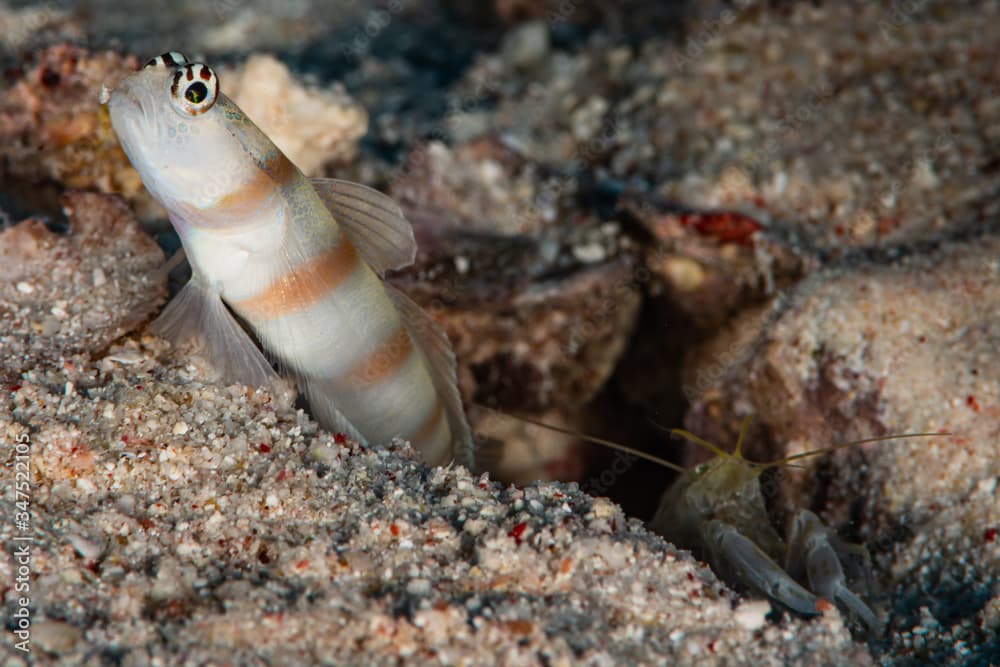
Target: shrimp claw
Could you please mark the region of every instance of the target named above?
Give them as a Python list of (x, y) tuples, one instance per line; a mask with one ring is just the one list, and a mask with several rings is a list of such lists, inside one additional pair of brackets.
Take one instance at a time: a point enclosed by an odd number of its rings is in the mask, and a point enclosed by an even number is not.
[(765, 593), (780, 603), (803, 615), (819, 615), (819, 599), (800, 585), (751, 540), (731, 525), (716, 519), (706, 522), (703, 539), (709, 547), (708, 551), (714, 556), (712, 565), (718, 571), (729, 571), (746, 586)]
[(881, 625), (875, 613), (856, 595), (849, 589), (842, 564), (851, 555), (861, 555), (865, 560), (864, 572), (866, 579), (870, 578), (867, 549), (843, 542), (812, 511), (800, 510), (795, 516), (790, 526), (786, 568), (792, 576), (807, 581), (810, 588), (817, 593), (844, 606), (874, 632), (878, 631)]

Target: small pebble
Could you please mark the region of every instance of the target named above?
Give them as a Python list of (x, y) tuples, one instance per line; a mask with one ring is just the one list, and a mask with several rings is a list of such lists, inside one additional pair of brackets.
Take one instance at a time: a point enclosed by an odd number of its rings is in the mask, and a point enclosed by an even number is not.
[(526, 22), (517, 28), (511, 31), (505, 36), (501, 49), (505, 62), (509, 65), (517, 68), (526, 69), (538, 64), (544, 59), (549, 49), (549, 30), (546, 22), (540, 20)]
[(739, 605), (734, 613), (737, 622), (749, 631), (754, 631), (763, 627), (766, 622), (766, 616), (770, 611), (771, 607), (770, 603), (764, 600), (746, 600)]
[(118, 350), (108, 355), (104, 358), (107, 360), (127, 365), (137, 363), (143, 359), (143, 355), (138, 350), (130, 348)]
[(427, 595), (431, 590), (431, 583), (428, 579), (422, 578), (414, 579), (408, 582), (406, 589), (409, 594), (414, 595)]
[(67, 539), (80, 557), (89, 562), (95, 561), (102, 555), (104, 548), (101, 544), (77, 534), (68, 534)]
[(604, 247), (598, 243), (589, 243), (572, 247), (574, 257), (579, 261), (587, 264), (598, 263), (606, 259), (606, 252)]
[(45, 652), (56, 655), (64, 655), (72, 652), (83, 637), (81, 630), (65, 622), (49, 620), (35, 622), (31, 627), (31, 640), (33, 645)]

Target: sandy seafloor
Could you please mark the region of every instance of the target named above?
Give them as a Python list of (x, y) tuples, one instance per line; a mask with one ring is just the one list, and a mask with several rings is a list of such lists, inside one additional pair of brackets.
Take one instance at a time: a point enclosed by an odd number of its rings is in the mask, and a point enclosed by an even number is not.
[[(1000, 238), (1000, 51), (998, 2), (489, 2), (216, 2), (204, 3), (0, 2), (0, 390), (2, 518), (3, 665), (295, 664), (1000, 664)], [(118, 147), (96, 95), (147, 58), (171, 49), (217, 67), (223, 87), (307, 173), (354, 179), (392, 193), (413, 219), (421, 248), (416, 267), (392, 278), (442, 323), (455, 345), (464, 397), (651, 448), (685, 464), (703, 458), (697, 449), (666, 448), (647, 417), (730, 444), (743, 416), (754, 414), (749, 455), (765, 460), (834, 442), (910, 431), (951, 435), (840, 451), (778, 475), (767, 496), (777, 526), (796, 507), (811, 508), (846, 539), (867, 544), (877, 590), (866, 596), (885, 621), (884, 634), (866, 633), (834, 609), (813, 620), (794, 617), (721, 583), (708, 567), (643, 528), (671, 474), (471, 410), (475, 430), (508, 445), (490, 474), (424, 466), (406, 442), (369, 450), (318, 428), (290, 393), (221, 384), (209, 364), (152, 336), (144, 326), (178, 285), (158, 269), (177, 243)], [(30, 584), (31, 655), (15, 649), (20, 577)], [(18, 524), (14, 474), (19, 461), (30, 469), (30, 518)], [(19, 575), (16, 549), (26, 544), (31, 558)]]

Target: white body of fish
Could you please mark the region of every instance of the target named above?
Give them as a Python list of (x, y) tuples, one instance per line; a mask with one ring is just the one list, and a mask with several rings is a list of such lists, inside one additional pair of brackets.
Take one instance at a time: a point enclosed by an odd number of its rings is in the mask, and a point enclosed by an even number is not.
[(446, 337), (421, 309), (380, 279), (386, 270), (411, 264), (416, 250), (411, 228), (391, 199), (367, 187), (343, 181), (307, 179), (219, 88), (215, 73), (204, 64), (186, 62), (182, 55), (171, 52), (154, 59), (128, 77), (106, 96), (112, 125), (123, 148), (151, 194), (166, 208), (192, 266), (193, 278), (154, 324), (154, 330), (175, 342), (195, 340), (228, 380), (264, 385), (274, 377), (272, 367), (232, 314), (238, 315), (276, 361), (291, 373), (308, 399), (314, 415), (327, 429), (344, 432), (366, 444), (382, 444), (397, 436), (411, 441), (431, 465), (455, 460), (472, 466), (472, 442), (455, 383), (455, 361)]

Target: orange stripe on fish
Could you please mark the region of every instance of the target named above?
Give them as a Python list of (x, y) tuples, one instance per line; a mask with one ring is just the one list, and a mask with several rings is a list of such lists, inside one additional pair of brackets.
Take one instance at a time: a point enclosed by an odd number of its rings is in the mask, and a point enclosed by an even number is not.
[(349, 387), (373, 387), (395, 374), (408, 360), (413, 350), (413, 344), (405, 328), (401, 324), (394, 334), (381, 343), (364, 359), (353, 366), (343, 375), (338, 384)]
[(254, 296), (235, 302), (234, 307), (242, 316), (269, 320), (302, 310), (320, 301), (347, 279), (358, 265), (358, 254), (346, 236), (341, 236), (337, 244), (321, 254), (310, 258), (290, 270)]
[(298, 171), (294, 165), (282, 152), (275, 150), (260, 165), (261, 169), (268, 174), (275, 183), (282, 184), (288, 181)]
[(253, 178), (239, 185), (232, 191), (218, 199), (212, 204), (212, 208), (221, 213), (236, 216), (248, 215), (260, 210), (270, 198), (280, 192), (280, 188), (290, 183), (296, 173), (296, 167), (284, 154), (277, 152), (267, 160), (261, 163)]

